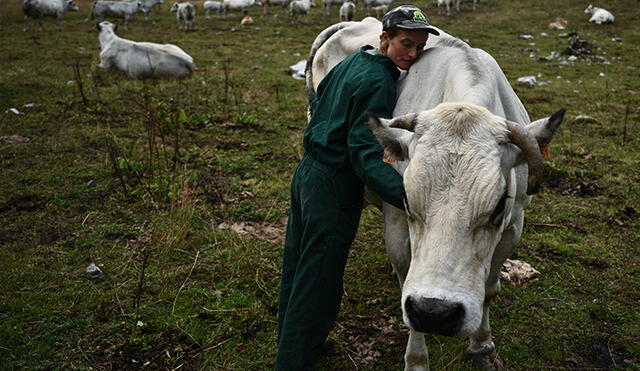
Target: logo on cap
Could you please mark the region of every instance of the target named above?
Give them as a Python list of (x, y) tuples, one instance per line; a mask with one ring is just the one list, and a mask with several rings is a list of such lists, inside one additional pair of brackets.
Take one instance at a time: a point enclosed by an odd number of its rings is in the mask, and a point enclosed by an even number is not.
[(427, 22), (426, 18), (422, 12), (418, 10), (415, 10), (413, 14), (413, 21), (422, 23), (427, 24)]

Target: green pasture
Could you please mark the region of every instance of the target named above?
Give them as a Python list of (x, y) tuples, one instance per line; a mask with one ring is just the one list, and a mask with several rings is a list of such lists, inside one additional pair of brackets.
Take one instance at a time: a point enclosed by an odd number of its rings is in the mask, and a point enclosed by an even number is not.
[[(98, 71), (99, 45), (94, 20), (88, 20), (90, 1), (79, 0), (80, 12), (66, 14), (58, 33), (51, 18), (24, 33), (20, 0), (0, 0), (0, 369), (197, 370), (267, 370), (273, 367), (281, 245), (289, 202), (289, 181), (302, 152), (301, 143), (306, 117), (304, 82), (290, 77), (288, 67), (305, 58), (316, 34), (339, 19), (337, 6), (327, 18), (319, 6), (299, 22), (292, 23), (285, 8), (253, 9), (254, 26), (240, 26), (241, 13), (206, 19), (199, 0), (195, 32), (179, 32), (168, 0), (145, 21), (139, 14), (119, 36), (135, 40), (177, 44), (196, 59), (197, 71), (188, 80), (131, 80), (117, 72)], [(469, 2), (447, 19), (431, 2), (417, 1), (431, 16), (431, 23), (494, 55), (534, 120), (566, 107), (565, 121), (552, 143), (544, 186), (527, 210), (525, 231), (513, 258), (526, 261), (541, 272), (540, 280), (518, 288), (506, 283), (491, 309), (494, 340), (508, 370), (578, 369), (583, 370), (640, 369), (640, 6), (636, 0), (611, 0), (593, 5), (607, 8), (617, 17), (614, 25), (592, 25), (583, 11), (589, 3), (575, 0), (482, 0), (474, 13)], [(384, 252), (379, 211), (367, 208), (346, 269), (344, 303), (333, 334), (339, 346), (318, 365), (321, 370), (402, 370), (407, 331), (402, 321), (398, 286)], [(467, 340), (429, 336), (428, 341), (432, 370), (469, 370), (463, 355)], [(569, 21), (569, 28), (594, 45), (596, 55), (561, 64), (564, 59), (543, 58), (568, 47), (568, 39), (546, 25), (559, 15)], [(105, 278), (88, 281), (84, 271), (91, 262), (101, 267)], [(533, 87), (515, 81), (528, 74), (547, 84)], [(359, 7), (357, 20), (365, 15)]]

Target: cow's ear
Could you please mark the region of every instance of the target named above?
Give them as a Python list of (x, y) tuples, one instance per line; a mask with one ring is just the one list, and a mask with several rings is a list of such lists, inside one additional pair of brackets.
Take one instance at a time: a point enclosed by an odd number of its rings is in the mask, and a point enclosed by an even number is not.
[(414, 131), (417, 123), (417, 113), (410, 113), (405, 115), (393, 118), (389, 124), (390, 127), (395, 128), (399, 128), (411, 131)]
[(115, 22), (113, 29), (114, 32), (117, 30), (118, 26), (117, 22), (116, 24)]
[(556, 131), (562, 122), (566, 109), (561, 109), (548, 117), (537, 120), (527, 125), (526, 128), (535, 138), (544, 157), (548, 157), (548, 145), (552, 139)]
[(99, 22), (96, 23), (96, 28), (99, 33), (101, 32), (101, 27)]
[(392, 128), (388, 125), (395, 120), (387, 120), (379, 118), (375, 113), (367, 112), (365, 115), (365, 119), (368, 126), (374, 136), (385, 152), (385, 157), (391, 160), (398, 161), (403, 161), (409, 159), (408, 141), (405, 135), (412, 135), (404, 130)]

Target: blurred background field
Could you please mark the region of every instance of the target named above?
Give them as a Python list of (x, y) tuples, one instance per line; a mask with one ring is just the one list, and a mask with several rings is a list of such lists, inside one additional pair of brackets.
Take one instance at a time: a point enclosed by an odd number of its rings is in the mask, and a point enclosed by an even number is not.
[[(88, 20), (91, 1), (79, 1), (80, 12), (67, 12), (57, 33), (52, 18), (24, 33), (20, 0), (0, 0), (0, 207), (0, 357), (3, 369), (166, 369), (265, 370), (273, 367), (281, 247), (289, 200), (289, 181), (302, 152), (301, 143), (306, 120), (305, 82), (291, 78), (288, 67), (305, 58), (315, 35), (338, 20), (338, 6), (326, 17), (319, 2), (301, 22), (292, 22), (285, 8), (251, 9), (255, 25), (240, 26), (241, 13), (205, 19), (201, 1), (197, 1), (196, 32), (179, 32), (168, 0), (145, 21), (140, 13), (119, 36), (135, 40), (177, 44), (196, 59), (197, 70), (189, 80), (132, 80), (116, 72), (98, 71), (99, 51), (95, 20)], [(522, 288), (506, 284), (492, 307), (493, 338), (508, 369), (638, 369), (640, 362), (640, 191), (640, 26), (637, 0), (598, 2), (617, 17), (613, 25), (589, 24), (584, 1), (481, 0), (475, 12), (467, 2), (449, 18), (431, 2), (415, 2), (430, 14), (432, 24), (494, 55), (534, 120), (566, 107), (566, 120), (552, 143), (545, 185), (527, 210), (525, 231), (514, 258), (525, 260), (541, 272), (541, 279)], [(347, 267), (343, 307), (333, 335), (338, 342), (337, 350), (318, 366), (324, 370), (401, 370), (407, 331), (401, 317), (398, 286), (383, 251), (380, 212), (369, 208), (365, 212)], [(463, 356), (466, 340), (429, 336), (431, 367), (436, 370), (469, 370)], [(595, 55), (570, 60), (553, 56), (569, 46), (563, 34), (572, 30), (595, 47)], [(104, 272), (104, 279), (87, 280), (84, 269), (93, 262)], [(546, 26), (558, 16), (570, 22), (567, 30), (551, 30)], [(525, 75), (545, 84), (536, 86), (516, 82)], [(359, 5), (356, 20), (367, 15)]]

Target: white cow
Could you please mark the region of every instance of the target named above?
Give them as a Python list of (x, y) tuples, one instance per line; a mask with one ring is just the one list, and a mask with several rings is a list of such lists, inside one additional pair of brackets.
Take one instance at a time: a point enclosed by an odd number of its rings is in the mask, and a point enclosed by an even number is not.
[(308, 13), (310, 9), (311, 5), (311, 1), (309, 0), (294, 0), (289, 3), (290, 14), (293, 20), (295, 20), (301, 15), (302, 15), (306, 16)]
[(390, 7), (395, 3), (395, 0), (364, 0), (364, 3), (367, 14), (371, 14), (371, 8), (377, 6), (386, 5), (388, 9)]
[(60, 31), (60, 20), (67, 11), (78, 11), (79, 9), (74, 0), (24, 0), (23, 5), (24, 23), (25, 21), (24, 30), (22, 31), (27, 31), (29, 27), (28, 22), (29, 17), (36, 19), (42, 28), (42, 18), (46, 16), (56, 18), (56, 30)]
[(142, 4), (142, 11), (144, 14), (144, 19), (147, 20), (149, 19), (149, 14), (157, 5), (161, 5), (164, 4), (164, 0), (124, 0), (130, 2), (140, 1)]
[(379, 6), (374, 6), (371, 8), (375, 13), (376, 18), (381, 19), (381, 17), (385, 15), (388, 11), (389, 6), (387, 5), (377, 5)]
[(171, 13), (175, 11), (179, 30), (192, 31), (194, 30), (194, 26), (196, 13), (195, 7), (191, 3), (187, 2), (179, 3), (175, 2), (170, 9)]
[(355, 15), (356, 10), (356, 6), (353, 2), (349, 1), (345, 1), (340, 8), (339, 13), (340, 19), (343, 21), (352, 21)]
[[(451, 16), (451, 7), (455, 5), (456, 9), (456, 11), (460, 12), (460, 0), (438, 0), (437, 5), (439, 9), (439, 14), (440, 12), (440, 8), (441, 4), (446, 6), (447, 16)], [(473, 10), (476, 10), (476, 6), (477, 0), (470, 0), (473, 4)]]
[[(398, 84), (398, 97), (393, 120), (379, 120), (372, 116), (368, 123), (379, 142), (397, 161), (395, 167), (403, 176), (407, 197), (406, 212), (384, 203), (382, 207), (385, 224), (385, 244), (402, 290), (401, 304), (404, 322), (411, 329), (405, 355), (405, 370), (428, 370), (428, 354), (423, 334), (430, 333), (471, 338), (467, 352), (476, 365), (487, 368), (500, 368), (502, 364), (496, 353), (490, 330), (488, 304), (500, 289), (499, 276), (501, 265), (513, 251), (522, 233), (525, 208), (540, 185), (544, 165), (539, 148), (548, 144), (564, 116), (564, 109), (547, 118), (531, 123), (528, 115), (497, 63), (490, 55), (440, 31), (441, 36), (430, 35), (425, 52)], [(313, 43), (307, 66), (307, 89), (311, 100), (320, 80), (343, 58), (365, 44), (378, 45), (381, 23), (372, 17), (359, 22), (342, 22), (321, 32)]]
[(451, 14), (450, 8), (454, 5), (456, 6), (456, 9), (459, 13), (459, 8), (460, 0), (438, 0), (437, 3), (439, 15), (441, 12), (440, 6), (445, 4), (446, 8), (447, 16), (450, 16)]
[(195, 68), (193, 58), (176, 45), (145, 42), (136, 42), (118, 37), (115, 32), (118, 26), (108, 22), (97, 23), (101, 51), (100, 56), (101, 62), (98, 67), (104, 69), (115, 67), (133, 78), (162, 77), (182, 78), (190, 76)]
[(230, 10), (241, 11), (244, 13), (245, 17), (253, 6), (262, 6), (262, 3), (258, 0), (223, 0), (223, 2), (225, 13)]
[(602, 8), (595, 7), (591, 4), (585, 9), (584, 13), (593, 15), (589, 18), (589, 22), (594, 22), (597, 24), (609, 23), (613, 23), (615, 18), (614, 18), (613, 14), (606, 10)]
[(143, 11), (143, 7), (142, 2), (138, 0), (130, 2), (100, 0), (98, 1), (94, 1), (92, 7), (91, 19), (97, 18), (102, 22), (107, 17), (123, 18), (124, 26), (125, 30), (128, 30), (128, 23), (135, 13)]
[(203, 3), (203, 7), (205, 10), (205, 17), (209, 20), (211, 11), (215, 11), (219, 17), (223, 15), (224, 13), (224, 7), (221, 1), (208, 0)]

